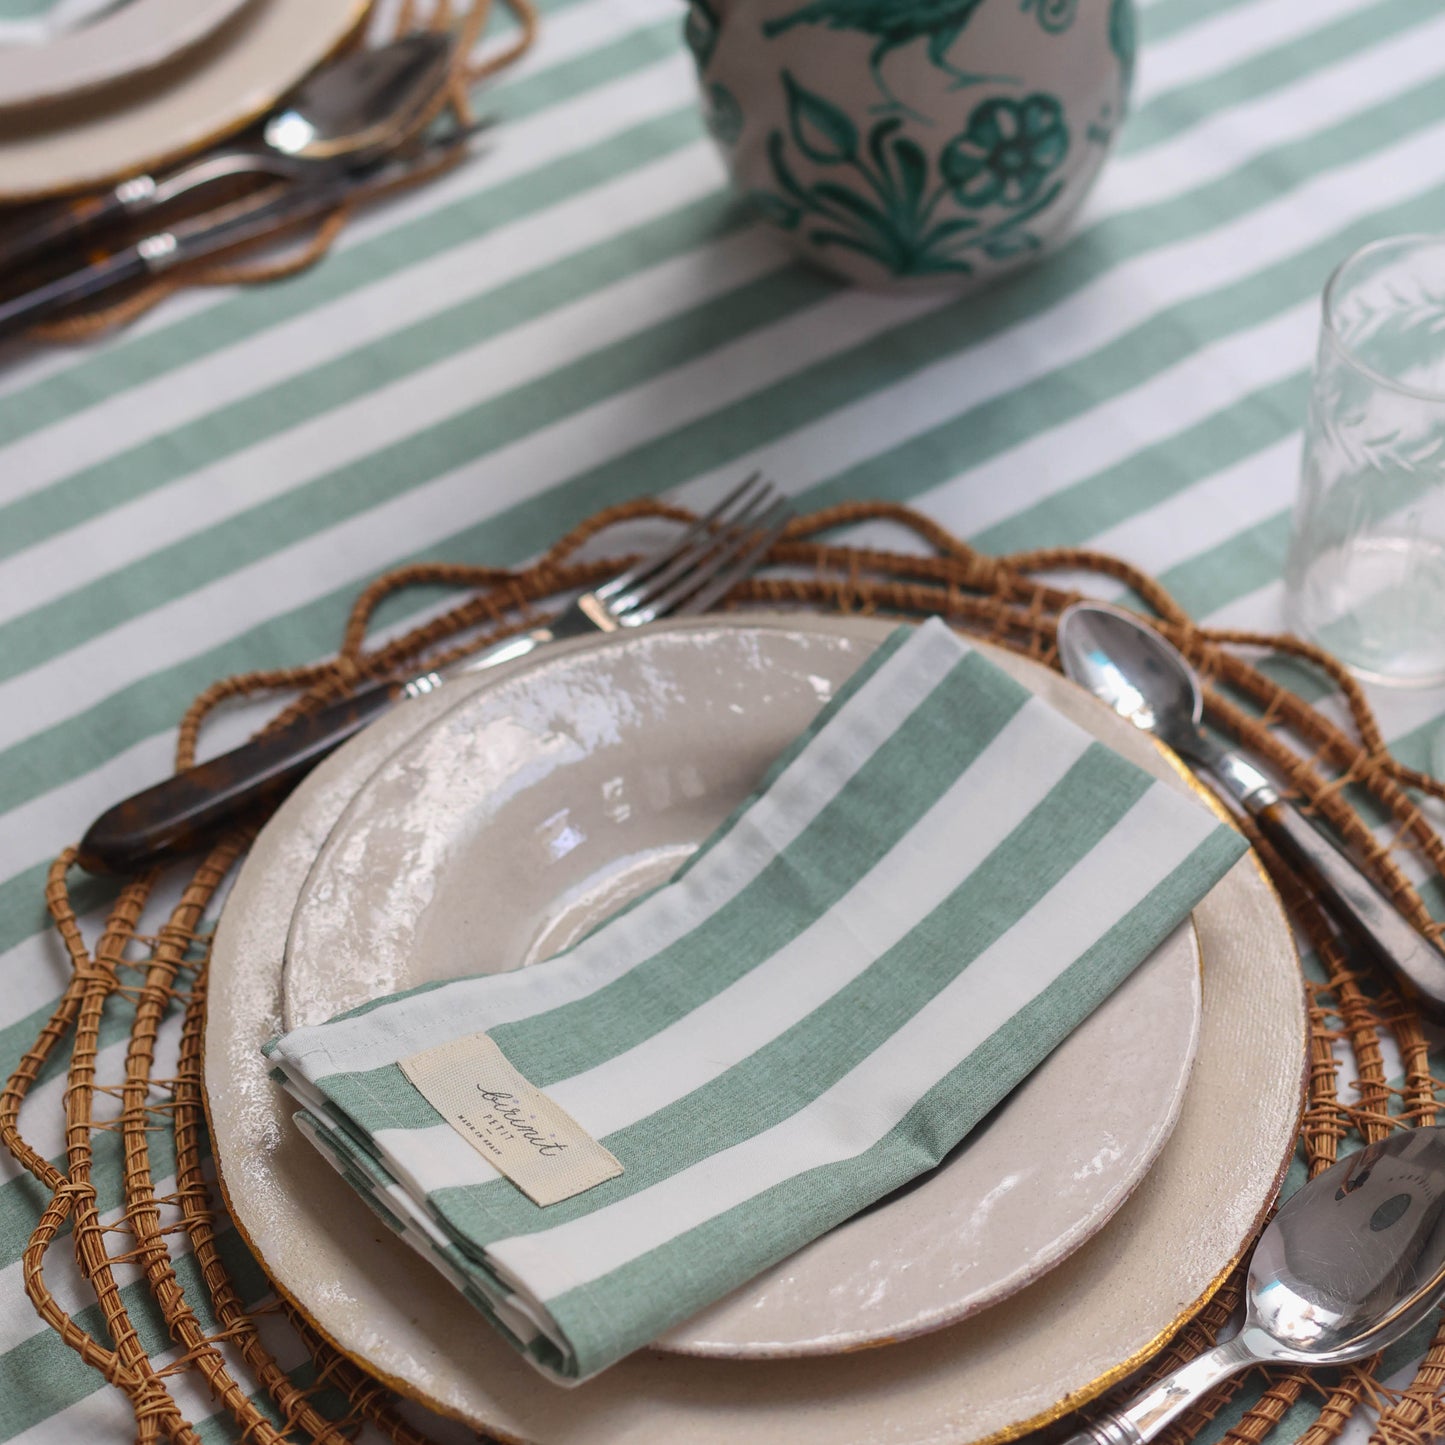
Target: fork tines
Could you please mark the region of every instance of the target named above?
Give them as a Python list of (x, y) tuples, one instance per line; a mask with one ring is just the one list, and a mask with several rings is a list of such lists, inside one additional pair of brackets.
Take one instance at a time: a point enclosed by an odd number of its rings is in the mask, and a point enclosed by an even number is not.
[(783, 531), (792, 513), (789, 504), (760, 473), (752, 474), (682, 532), (673, 543), (595, 591), (616, 619), (637, 626), (663, 615), (691, 615), (705, 611), (749, 572)]

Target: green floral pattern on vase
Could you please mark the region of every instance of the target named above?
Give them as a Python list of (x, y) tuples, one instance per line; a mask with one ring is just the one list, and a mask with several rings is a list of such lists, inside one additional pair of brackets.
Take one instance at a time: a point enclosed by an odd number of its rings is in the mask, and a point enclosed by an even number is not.
[[(1041, 242), (1027, 224), (1057, 198), (1063, 183), (1050, 177), (1068, 155), (1068, 135), (1060, 104), (1050, 96), (1035, 93), (1018, 102), (996, 97), (975, 107), (965, 131), (944, 145), (936, 170), (922, 146), (902, 132), (903, 122), (897, 116), (875, 122), (864, 137), (846, 111), (802, 86), (785, 70), (791, 142), (800, 155), (834, 174), (807, 186), (796, 176), (789, 155), (788, 136), (775, 129), (768, 138), (768, 157), (781, 195), (770, 195), (762, 209), (770, 219), (792, 231), (808, 216), (807, 239), (820, 249), (838, 248), (868, 258), (896, 277), (973, 275), (978, 255), (1002, 262), (1040, 248)], [(940, 204), (951, 198), (974, 210), (995, 204), (1008, 213), (991, 225), (974, 216), (939, 216)]]
[(736, 98), (728, 88), (720, 83), (715, 82), (707, 87), (704, 120), (710, 133), (722, 146), (729, 147), (736, 145), (742, 133), (744, 122), (742, 110)]
[(1126, 99), (1132, 90), (1137, 44), (1137, 26), (1134, 0), (1112, 0), (1109, 17), (1108, 28), (1110, 47), (1119, 61), (1121, 72), (1121, 93)]
[(983, 0), (813, 0), (796, 11), (763, 24), (763, 34), (771, 39), (799, 25), (820, 25), (836, 30), (856, 30), (878, 38), (869, 61), (876, 85), (886, 102), (881, 109), (917, 114), (889, 88), (882, 70), (883, 59), (892, 51), (926, 37), (929, 61), (952, 76), (958, 85), (972, 85), (991, 77), (972, 74), (952, 66), (947, 54)]
[(690, 0), (684, 27), (684, 40), (692, 54), (700, 74), (710, 63), (718, 39), (719, 29), (718, 17), (709, 0)]
[(1131, 0), (860, 0), (691, 0), (686, 39), (699, 64), (703, 120), (725, 153), (737, 188), (801, 255), (848, 279), (870, 285), (967, 284), (1035, 255), (1061, 237), (1113, 144), (1131, 76), (1135, 32)]
[(1023, 11), (1033, 11), (1041, 27), (1051, 33), (1061, 33), (1069, 28), (1076, 17), (1078, 6), (1078, 0), (1022, 0)]
[(1020, 206), (1032, 199), (1051, 172), (1061, 164), (1068, 150), (1068, 136), (1061, 104), (1051, 96), (1036, 93), (1018, 101), (998, 97), (984, 102), (973, 111), (965, 131), (947, 144), (940, 158), (941, 169), (959, 203), (973, 210), (991, 205)]

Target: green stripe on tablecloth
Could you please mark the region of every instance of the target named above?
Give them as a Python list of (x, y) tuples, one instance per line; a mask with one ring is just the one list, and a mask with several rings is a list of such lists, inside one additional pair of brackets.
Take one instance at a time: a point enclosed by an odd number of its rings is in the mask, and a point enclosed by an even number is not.
[[(9, 1438), (70, 1406), (104, 1385), (103, 1377), (51, 1332), (44, 1329), (0, 1356), (0, 1442)], [(146, 1283), (141, 1279), (121, 1288), (120, 1297), (136, 1328), (137, 1337), (149, 1356), (171, 1347), (168, 1330)], [(242, 1299), (250, 1305), (271, 1291), (258, 1265), (232, 1229), (217, 1235), (216, 1248)], [(219, 1327), (200, 1270), (193, 1256), (186, 1254), (173, 1261), (175, 1276), (204, 1329), (212, 1333)], [(101, 1339), (106, 1339), (103, 1314), (98, 1303), (74, 1313), (77, 1325)]]
[[(1290, 514), (1283, 511), (1241, 531), (1180, 564), (1163, 570), (1158, 579), (1193, 616), (1204, 617), (1279, 578), (1289, 534)], [(1445, 221), (1445, 205), (1441, 217)]]
[[(1041, 1044), (1061, 1018), (1075, 1017), (1081, 991), (1097, 1006), (1121, 981), (1120, 959), (1137, 956), (1137, 939), (1157, 935), (1161, 919), (1176, 917), (1194, 894), (1188, 883), (1193, 867), (1219, 867), (1238, 851), (1234, 838), (1225, 830), (1207, 838), (1191, 856), (1055, 981), (923, 1097), (898, 1126), (861, 1155), (792, 1178), (696, 1227), (587, 1287), (548, 1299), (548, 1306), (581, 1357), (610, 1353), (619, 1340), (616, 1317), (593, 1304), (608, 1297), (668, 1298), (685, 1278), (694, 1289), (691, 1298), (680, 1300), (668, 1326), (695, 1313), (701, 1302), (717, 1297), (741, 1229), (753, 1237), (786, 1237), (792, 1221), (805, 1220), (808, 1234), (819, 1235), (852, 1213), (835, 1202), (878, 1193), (875, 1181), (912, 1173), (938, 1162), (952, 1145), (949, 1137), (919, 1139), (920, 1125), (932, 1118), (976, 1122), (988, 1110), (989, 1080), (1013, 1061), (1040, 1062)], [(625, 1349), (640, 1348), (649, 1340), (621, 1339)]]
[[(0, 953), (4, 953), (23, 941), (48, 930), (52, 925), (43, 900), (49, 862), (42, 862), (0, 881)], [(72, 883), (72, 895), (81, 899), (76, 909), (78, 915), (90, 912), (97, 901), (114, 897), (117, 890), (113, 881), (85, 880), (77, 878)], [(31, 1012), (26, 1022), (33, 1022), (36, 1027), (17, 1044), (13, 1022), (0, 1030), (0, 1050), (10, 1048), (16, 1053), (34, 1041), (36, 1031), (50, 1011), (50, 1006)], [(4, 1018), (3, 999), (0, 999), (0, 1018)]]
[[(324, 1417), (336, 1422), (354, 1419), (353, 1408), (348, 1398), (336, 1387), (318, 1388), (319, 1371), (310, 1359), (288, 1370), (285, 1375), (292, 1385), (306, 1392), (307, 1402)], [(194, 1431), (201, 1445), (245, 1445), (242, 1431), (229, 1413), (222, 1411), (195, 1422)], [(262, 1390), (249, 1394), (246, 1398), (251, 1407), (280, 1431), (284, 1431), (286, 1422), (267, 1391)]]
[(1386, 0), (1353, 13), (1252, 56), (1224, 72), (1178, 86), (1133, 111), (1119, 139), (1119, 154), (1128, 155), (1175, 136), (1205, 118), (1257, 99), (1301, 79), (1331, 63), (1364, 53), (1382, 40), (1431, 18), (1417, 0)]
[(28, 20), (46, 15), (59, 4), (61, 0), (0, 0), (0, 19), (9, 20)]
[(1123, 461), (1079, 481), (975, 534), (971, 540), (987, 553), (1000, 554), (1035, 547), (1078, 545), (1172, 497), (1184, 497), (1193, 486), (1282, 440), (1298, 429), (1308, 391), (1308, 373), (1302, 370), (1246, 396), (1188, 428), (1135, 452)]
[[(633, 1195), (690, 1166), (783, 1122), (873, 1053), (917, 1010), (918, 1000), (934, 996), (1031, 908), (1114, 827), (1153, 782), (1107, 749), (1092, 745), (1046, 798), (932, 914), (920, 920), (915, 930), (809, 1014), (713, 1081), (601, 1141), (626, 1164), (626, 1173), (586, 1193), (539, 1211), (509, 1183), (437, 1190), (432, 1199), (451, 1224), (477, 1240), (489, 1241), (552, 1228)], [(547, 1024), (556, 1014), (537, 1019), (526, 1042), (502, 1042), (500, 1030), (490, 1031), (524, 1077), (549, 1067)], [(592, 1040), (593, 1058), (555, 1076), (554, 1083), (608, 1057), (606, 1033)], [(576, 1014), (552, 1036), (565, 1038), (578, 1019)], [(969, 919), (969, 931), (959, 931), (959, 918)]]

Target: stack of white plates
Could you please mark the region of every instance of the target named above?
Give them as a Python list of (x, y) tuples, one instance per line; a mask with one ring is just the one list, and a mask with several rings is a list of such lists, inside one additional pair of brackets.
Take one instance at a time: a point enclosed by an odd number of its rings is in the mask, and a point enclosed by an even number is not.
[(152, 169), (220, 140), (258, 117), (358, 28), (367, 10), (366, 0), (126, 0), (83, 23), (55, 27), (42, 42), (13, 35), (0, 46), (0, 202), (92, 189)]
[[(545, 959), (670, 872), (751, 792), (770, 763), (891, 629), (877, 620), (734, 615), (558, 646), (398, 708), (323, 765), (287, 803), (258, 841), (224, 910), (210, 977), (204, 1072), (218, 1166), (234, 1219), (280, 1288), (342, 1352), (407, 1394), (496, 1437), (548, 1445), (773, 1440), (796, 1445), (969, 1445), (1012, 1437), (1087, 1402), (1147, 1358), (1208, 1299), (1251, 1239), (1291, 1157), (1302, 1100), (1308, 1017), (1290, 927), (1256, 861), (1243, 859), (1180, 930), (935, 1172), (841, 1227), (594, 1381), (569, 1392), (545, 1382), (495, 1336), (446, 1282), (397, 1240), (297, 1134), (259, 1048), (280, 1027), (311, 1023), (401, 987)], [(1185, 789), (1191, 786), (1149, 740), (1053, 672), (1001, 653), (998, 662), (1120, 752)]]

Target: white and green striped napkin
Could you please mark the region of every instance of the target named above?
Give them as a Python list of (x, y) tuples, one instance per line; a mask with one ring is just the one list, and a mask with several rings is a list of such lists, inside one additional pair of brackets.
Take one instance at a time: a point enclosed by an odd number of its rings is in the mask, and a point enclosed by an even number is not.
[[(558, 958), (530, 969), (447, 982), (391, 997), (277, 1040), (268, 1050), (303, 1107), (297, 1122), (341, 1173), (538, 1367), (559, 1380), (580, 1381), (618, 1360), (939, 1161), (1167, 936), (1244, 850), (1243, 841), (1205, 809), (1104, 747), (935, 621), (897, 631), (774, 767), (761, 787), (674, 879)], [(401, 1071), (400, 1061), (483, 1030), (511, 1064), (620, 1161), (624, 1172), (555, 1205), (539, 1208), (450, 1127)]]

